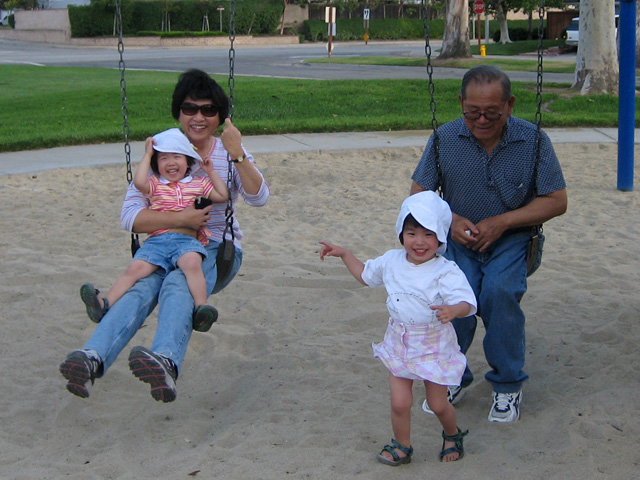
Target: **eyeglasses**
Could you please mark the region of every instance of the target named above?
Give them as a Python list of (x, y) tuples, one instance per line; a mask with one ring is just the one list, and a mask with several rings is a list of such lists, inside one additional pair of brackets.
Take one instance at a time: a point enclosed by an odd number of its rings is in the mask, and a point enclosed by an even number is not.
[(211, 104), (199, 105), (192, 103), (185, 102), (181, 105), (180, 109), (183, 114), (190, 116), (194, 116), (200, 111), (204, 117), (213, 117), (218, 114), (218, 109), (215, 105)]
[(500, 119), (504, 112), (487, 111), (481, 112), (483, 111), (463, 111), (462, 113), (465, 119), (473, 121), (478, 120), (483, 115), (487, 121), (494, 121)]

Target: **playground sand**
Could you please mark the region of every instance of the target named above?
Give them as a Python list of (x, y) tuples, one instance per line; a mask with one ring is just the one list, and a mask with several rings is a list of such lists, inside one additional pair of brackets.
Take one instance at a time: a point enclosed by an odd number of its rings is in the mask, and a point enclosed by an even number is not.
[(561, 144), (556, 146), (568, 184), (569, 212), (547, 223), (543, 265), (531, 279), (522, 305), (527, 316), (527, 381), (518, 424), (488, 423), (491, 389), (482, 376), (487, 369), (483, 354), (481, 325), (467, 359), (477, 377), (457, 409), (459, 426), (471, 432), (465, 439), (466, 457), (458, 463), (440, 464), (441, 428), (436, 418), (420, 412), (424, 389), (416, 383), (412, 425), (413, 463), (394, 469), (378, 463), (374, 456), (391, 438), (387, 371), (372, 355), (371, 343), (382, 340), (387, 320), (384, 289), (368, 289), (354, 280), (339, 259), (318, 260), (319, 239), (342, 244), (364, 261), (398, 245), (393, 226), (400, 204), (409, 191), (410, 177), (422, 151), (418, 148), (257, 155), (257, 162), (272, 187), (272, 198), (263, 209), (240, 205), (237, 216), (245, 234), (243, 267), (231, 286), (208, 301), (220, 310), (220, 319), (207, 334), (194, 332), (178, 383), (178, 400), (167, 405), (153, 401), (148, 387), (130, 374), (126, 356), (133, 345), (150, 345), (157, 321), (154, 313), (106, 375), (95, 383), (87, 400), (69, 394), (57, 367), (70, 350), (81, 347), (93, 331), (77, 292), (84, 281), (106, 290), (130, 261), (128, 234), (119, 228), (119, 212), (126, 184), (122, 166), (61, 169), (0, 177), (1, 220), (0, 359), (0, 478), (25, 479), (288, 479), (494, 478), (497, 473), (517, 479), (631, 479), (638, 468), (640, 435), (640, 354), (640, 303), (637, 292), (640, 281), (640, 213), (638, 193), (616, 191), (616, 144)]

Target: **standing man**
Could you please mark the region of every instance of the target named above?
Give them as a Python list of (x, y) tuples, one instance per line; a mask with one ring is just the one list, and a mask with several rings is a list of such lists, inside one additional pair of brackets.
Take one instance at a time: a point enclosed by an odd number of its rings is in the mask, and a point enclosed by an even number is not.
[[(448, 123), (438, 129), (438, 145), (435, 149), (433, 134), (412, 177), (411, 194), (440, 187), (454, 214), (446, 257), (456, 262), (466, 275), (478, 300), (478, 312), (487, 330), (483, 342), (486, 359), (491, 369), (484, 377), (493, 385), (493, 402), (488, 419), (493, 422), (512, 422), (519, 419), (522, 385), (529, 377), (523, 370), (525, 359), (525, 316), (519, 304), (526, 290), (527, 268), (525, 258), (531, 228), (566, 212), (567, 206), (566, 186), (558, 160), (548, 136), (542, 131), (539, 159), (536, 153), (537, 126), (511, 115), (515, 101), (508, 76), (498, 67), (482, 65), (469, 70), (463, 78), (459, 97), (463, 117)], [(475, 315), (453, 321), (462, 352), (466, 353), (473, 340), (477, 323)], [(474, 380), (468, 365), (459, 387), (449, 387), (449, 400), (454, 404), (461, 399), (464, 389)], [(430, 411), (426, 403), (423, 408)]]

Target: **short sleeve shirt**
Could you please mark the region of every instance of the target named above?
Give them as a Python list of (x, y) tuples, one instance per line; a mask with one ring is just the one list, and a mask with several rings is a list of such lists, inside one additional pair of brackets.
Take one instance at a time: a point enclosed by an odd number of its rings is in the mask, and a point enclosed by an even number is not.
[[(510, 117), (506, 125), (500, 142), (489, 155), (466, 126), (462, 117), (438, 128), (439, 159), (445, 200), (450, 204), (453, 212), (476, 223), (486, 218), (502, 214), (525, 206), (536, 196), (548, 194), (566, 188), (560, 165), (550, 140), (545, 132), (541, 132), (540, 153), (535, 181), (537, 127), (531, 123), (516, 117)], [(436, 190), (440, 185), (437, 171), (433, 134), (411, 179), (427, 190)]]
[(464, 301), (471, 305), (470, 316), (476, 312), (476, 299), (465, 275), (454, 262), (438, 256), (420, 265), (416, 265), (408, 261), (406, 251), (402, 249), (393, 249), (377, 258), (366, 261), (362, 276), (363, 281), (370, 287), (374, 288), (384, 285), (388, 294), (386, 305), (391, 318), (404, 324), (413, 325), (437, 322), (436, 312), (429, 307), (432, 305), (454, 305)]

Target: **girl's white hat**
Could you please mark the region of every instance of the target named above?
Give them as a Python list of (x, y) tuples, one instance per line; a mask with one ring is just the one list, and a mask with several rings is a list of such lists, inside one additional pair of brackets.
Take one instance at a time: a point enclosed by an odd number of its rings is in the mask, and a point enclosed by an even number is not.
[(154, 135), (153, 138), (155, 143), (153, 147), (155, 151), (159, 152), (174, 153), (182, 154), (193, 158), (202, 163), (202, 159), (188, 139), (178, 128), (173, 128)]
[(418, 223), (423, 227), (435, 233), (438, 240), (441, 244), (437, 250), (437, 254), (441, 255), (446, 251), (447, 241), (447, 237), (452, 221), (452, 213), (448, 204), (439, 195), (432, 191), (424, 191), (413, 195), (404, 200), (400, 210), (396, 224), (396, 234), (400, 237), (402, 233), (405, 220), (410, 213)]

